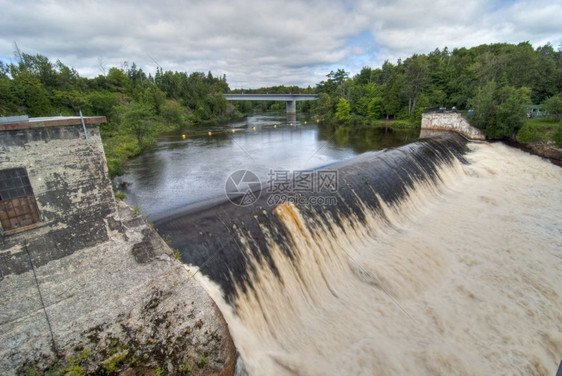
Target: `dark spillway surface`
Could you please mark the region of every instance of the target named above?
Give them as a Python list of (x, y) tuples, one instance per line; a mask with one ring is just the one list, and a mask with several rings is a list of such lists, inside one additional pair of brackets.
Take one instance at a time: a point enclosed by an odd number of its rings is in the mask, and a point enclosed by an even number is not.
[[(248, 206), (237, 206), (226, 199), (217, 199), (186, 207), (154, 222), (160, 234), (171, 237), (173, 247), (180, 250), (182, 262), (198, 266), (201, 272), (220, 285), (228, 301), (233, 302), (236, 292), (236, 285), (243, 287), (253, 272), (251, 264), (247, 262), (248, 256), (266, 261), (273, 273), (278, 273), (269, 252), (267, 241), (272, 239), (291, 260), (293, 256), (288, 240), (289, 235), (273, 212), (271, 197), (274, 193), (262, 186), (258, 201)], [(467, 150), (465, 139), (456, 134), (446, 133), (440, 136), (422, 140), (394, 149), (365, 153), (354, 158), (322, 168), (337, 175), (337, 185), (321, 192), (301, 192), (295, 205), (305, 218), (320, 221), (325, 225), (331, 217), (339, 227), (342, 219), (352, 215), (361, 220), (365, 217), (364, 210), (382, 212), (380, 199), (387, 205), (398, 204), (417, 183), (434, 184), (440, 179), (438, 169), (444, 165), (449, 165), (457, 160), (464, 161), (463, 157)], [(310, 197), (318, 194), (335, 196), (335, 205), (310, 204)], [(241, 235), (247, 240), (243, 245)]]

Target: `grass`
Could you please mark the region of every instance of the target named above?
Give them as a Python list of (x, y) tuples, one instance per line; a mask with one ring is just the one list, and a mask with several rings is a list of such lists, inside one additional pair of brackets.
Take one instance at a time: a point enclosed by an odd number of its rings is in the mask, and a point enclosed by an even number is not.
[(137, 140), (133, 135), (125, 134), (114, 134), (112, 135), (102, 135), (102, 139), (108, 167), (109, 173), (112, 178), (123, 173), (123, 167), (128, 159), (141, 154), (142, 150), (139, 146)]
[(528, 119), (523, 126), (518, 132), (516, 137), (517, 141), (523, 144), (527, 144), (541, 141), (543, 142), (554, 141), (558, 147), (562, 147), (562, 121), (558, 120), (544, 119)]
[(112, 373), (115, 372), (119, 365), (124, 361), (128, 354), (128, 350), (125, 350), (114, 354), (110, 357), (102, 362), (102, 364), (104, 368), (108, 373)]
[(202, 356), (197, 362), (198, 369), (199, 368), (201, 369), (204, 368), (206, 364), (207, 366), (208, 360), (207, 356)]
[(115, 198), (123, 201), (124, 200), (126, 199), (126, 195), (125, 194), (121, 192), (117, 192), (116, 194), (115, 192)]

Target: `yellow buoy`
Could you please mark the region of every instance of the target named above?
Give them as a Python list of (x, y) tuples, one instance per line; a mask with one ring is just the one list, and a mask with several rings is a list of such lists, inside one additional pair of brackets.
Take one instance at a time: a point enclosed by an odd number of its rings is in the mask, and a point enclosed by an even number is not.
[(210, 132), (209, 130), (208, 135), (211, 136), (212, 134), (211, 130)]
[(277, 124), (276, 125), (275, 123), (274, 128), (277, 128)]
[(305, 126), (307, 123), (307, 121), (304, 121)]
[(232, 129), (232, 133), (235, 133), (237, 131), (234, 129)]
[(182, 139), (186, 140), (184, 139), (186, 139), (186, 135), (184, 134), (182, 134)]

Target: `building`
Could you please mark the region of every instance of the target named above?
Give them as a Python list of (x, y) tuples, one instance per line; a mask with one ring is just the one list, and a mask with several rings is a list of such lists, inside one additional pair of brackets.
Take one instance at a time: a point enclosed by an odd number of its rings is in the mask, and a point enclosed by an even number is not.
[(164, 367), (169, 374), (176, 374), (179, 367), (190, 367), (196, 374), (233, 373), (236, 353), (225, 322), (219, 310), (203, 288), (174, 257), (173, 252), (141, 216), (122, 202), (116, 202), (109, 177), (99, 129), (104, 117), (62, 117), (36, 118), (19, 117), (0, 120), (0, 324), (0, 375), (46, 374), (50, 370), (63, 368), (79, 358), (84, 374), (123, 372), (137, 374)]

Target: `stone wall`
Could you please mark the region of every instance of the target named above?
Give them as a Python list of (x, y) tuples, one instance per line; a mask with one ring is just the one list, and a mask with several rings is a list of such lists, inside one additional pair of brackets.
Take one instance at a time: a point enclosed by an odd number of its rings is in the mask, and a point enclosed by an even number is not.
[(471, 140), (485, 140), (485, 137), (481, 131), (476, 128), (471, 126), (466, 119), (463, 118), (460, 113), (454, 112), (428, 112), (422, 114), (421, 128), (423, 132), (424, 130), (435, 131), (453, 131), (458, 133)]
[(87, 118), (88, 141), (85, 138), (83, 128), (79, 118), (70, 123), (68, 118), (56, 118), (49, 121), (38, 120), (17, 124), (5, 124), (0, 126), (0, 170), (22, 167), (26, 168), (42, 221), (33, 229), (2, 237), (0, 241), (0, 280), (13, 273), (22, 273), (30, 270), (32, 264), (39, 267), (49, 262), (69, 255), (80, 249), (108, 240), (108, 230), (115, 222), (116, 208), (98, 127), (106, 118)]
[(173, 252), (141, 215), (120, 201), (116, 204), (108, 175), (98, 125), (102, 118), (86, 118), (88, 137), (87, 141), (79, 118), (58, 118), (19, 124), (0, 124), (0, 170), (26, 168), (42, 220), (32, 226), (2, 231), (0, 251), (0, 375), (44, 374), (57, 369), (62, 375), (74, 368), (85, 374), (161, 375), (202, 374), (233, 374), (236, 358), (236, 352), (226, 324), (214, 302), (192, 276), (197, 270), (189, 270), (176, 259)]

